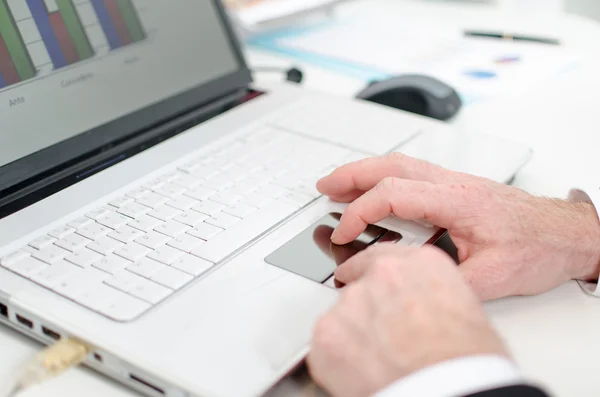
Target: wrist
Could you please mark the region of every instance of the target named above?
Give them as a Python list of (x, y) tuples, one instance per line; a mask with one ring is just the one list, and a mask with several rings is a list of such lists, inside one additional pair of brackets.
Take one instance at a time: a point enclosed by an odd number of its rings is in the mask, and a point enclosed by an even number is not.
[(573, 245), (577, 250), (575, 257), (582, 257), (581, 264), (573, 263), (574, 267), (572, 277), (574, 279), (586, 281), (598, 281), (600, 274), (600, 221), (598, 217), (598, 213), (593, 204), (580, 202), (581, 203), (571, 203), (576, 215), (570, 219), (573, 223), (576, 231), (572, 236), (575, 240)]

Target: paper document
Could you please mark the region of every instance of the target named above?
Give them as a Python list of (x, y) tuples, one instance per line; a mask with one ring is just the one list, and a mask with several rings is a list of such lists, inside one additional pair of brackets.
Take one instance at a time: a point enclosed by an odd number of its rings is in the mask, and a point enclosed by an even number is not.
[(247, 26), (253, 26), (258, 24), (275, 20), (306, 11), (314, 10), (323, 7), (337, 3), (340, 0), (231, 0), (226, 2), (236, 13), (239, 20)]
[(402, 21), (386, 20), (375, 25), (372, 19), (341, 22), (310, 30), (303, 30), (294, 34), (289, 31), (257, 39), (254, 44), (264, 48), (284, 53), (321, 66), (344, 70), (367, 79), (414, 73), (433, 76), (453, 86), (465, 97), (481, 99), (494, 97), (519, 95), (545, 82), (578, 63), (578, 57), (559, 46), (491, 39), (465, 37), (462, 32), (452, 28), (440, 26), (409, 25)]

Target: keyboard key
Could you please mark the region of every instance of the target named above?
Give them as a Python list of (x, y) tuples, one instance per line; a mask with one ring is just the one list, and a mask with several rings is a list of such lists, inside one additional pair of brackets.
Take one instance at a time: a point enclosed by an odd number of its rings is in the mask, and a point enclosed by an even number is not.
[(222, 204), (226, 206), (231, 206), (236, 203), (240, 201), (243, 197), (239, 195), (224, 192), (218, 194), (211, 197), (211, 201), (213, 201)]
[(216, 236), (224, 231), (224, 229), (204, 223), (201, 223), (186, 233), (193, 236), (207, 241)]
[(48, 288), (53, 288), (57, 284), (65, 279), (73, 273), (78, 271), (82, 271), (82, 269), (73, 264), (68, 262), (64, 260), (61, 260), (45, 268), (31, 277), (31, 281), (32, 280), (37, 283)]
[(133, 262), (113, 254), (110, 254), (106, 256), (95, 262), (91, 265), (96, 268), (109, 274), (114, 275), (118, 273), (123, 271), (126, 267), (131, 265)]
[(192, 170), (191, 169), (190, 175), (200, 179), (207, 180), (215, 177), (219, 172), (213, 169), (200, 165), (199, 165)]
[(80, 229), (84, 227), (88, 226), (94, 223), (95, 222), (91, 219), (87, 217), (80, 217), (68, 223), (68, 227), (69, 226), (75, 229)]
[(177, 237), (177, 236), (186, 232), (190, 229), (190, 227), (178, 222), (173, 220), (164, 223), (153, 230), (155, 231), (173, 238)]
[(226, 208), (226, 206), (222, 204), (214, 202), (214, 201), (209, 200), (207, 201), (201, 202), (201, 203), (193, 207), (192, 206), (192, 210), (211, 216), (218, 213), (224, 209)]
[(120, 272), (116, 274), (112, 277), (107, 278), (104, 282), (109, 285), (123, 292), (128, 292), (135, 287), (135, 285), (145, 279), (126, 270)]
[(129, 226), (124, 226), (108, 234), (108, 236), (123, 243), (128, 243), (133, 241), (143, 236), (144, 232)]
[(18, 250), (1, 258), (0, 260), (0, 264), (4, 267), (8, 267), (17, 262), (30, 256), (30, 253), (23, 250)]
[(200, 167), (200, 164), (197, 162), (193, 161), (178, 167), (178, 170), (189, 174), (190, 173), (194, 171), (196, 169)]
[(284, 188), (283, 187), (271, 184), (267, 184), (267, 185), (260, 187), (256, 192), (256, 193), (273, 198), (274, 199), (280, 197), (289, 192), (289, 190)]
[(95, 262), (101, 260), (103, 256), (89, 249), (85, 248), (84, 249), (77, 251), (74, 253), (65, 257), (65, 260), (83, 268), (89, 267)]
[(69, 251), (74, 252), (80, 250), (85, 247), (93, 241), (78, 234), (70, 234), (64, 238), (55, 242), (55, 246), (56, 245)]
[(299, 186), (293, 191), (295, 191), (299, 193), (304, 194), (314, 199), (320, 197), (321, 193), (316, 188), (315, 184), (304, 184)]
[(159, 179), (166, 183), (170, 183), (171, 182), (179, 176), (180, 174), (179, 172), (173, 171), (175, 172), (170, 172), (161, 176), (158, 178), (156, 179)]
[(200, 258), (190, 255), (185, 255), (174, 262), (171, 266), (172, 267), (182, 271), (195, 277), (197, 277), (204, 273), (214, 266), (214, 264), (210, 262)]
[(241, 203), (237, 203), (229, 208), (224, 209), (222, 212), (236, 217), (241, 219), (245, 218), (258, 209), (256, 208), (246, 204)]
[(166, 265), (169, 265), (174, 262), (174, 261), (185, 254), (182, 251), (166, 245), (156, 249), (148, 254), (147, 257), (154, 260), (162, 263)]
[(134, 242), (132, 242), (120, 248), (114, 252), (114, 254), (120, 256), (133, 262), (137, 261), (152, 251), (152, 250), (144, 246)]
[(42, 261), (48, 264), (52, 264), (62, 259), (71, 254), (70, 252), (64, 249), (54, 245), (51, 245), (33, 254), (33, 257)]
[(275, 201), (268, 207), (257, 211), (225, 232), (212, 238), (208, 242), (197, 247), (192, 253), (194, 255), (214, 263), (218, 263), (231, 254), (283, 220), (295, 212), (297, 208), (291, 204), (279, 201)]
[(151, 231), (135, 240), (138, 243), (151, 249), (154, 249), (167, 243), (171, 239), (170, 237), (160, 233)]
[(147, 215), (143, 215), (131, 221), (127, 225), (144, 232), (148, 232), (152, 230), (156, 227), (163, 223), (163, 221), (153, 217)]
[(101, 310), (102, 313), (114, 320), (122, 322), (126, 322), (134, 320), (151, 307), (149, 303), (129, 295), (124, 294), (123, 296), (118, 299), (106, 308)]
[(175, 221), (182, 223), (191, 227), (193, 227), (209, 218), (209, 215), (199, 213), (194, 211), (190, 211), (182, 214), (174, 218)]
[(285, 174), (273, 180), (273, 184), (284, 188), (290, 190), (294, 189), (299, 186), (303, 184), (303, 180), (298, 178), (295, 176), (291, 174)]
[(75, 301), (95, 311), (100, 311), (108, 307), (113, 303), (125, 296), (125, 294), (105, 284), (100, 284), (93, 287), (77, 297)]
[(141, 260), (135, 263), (131, 264), (127, 267), (127, 270), (135, 274), (145, 278), (150, 278), (157, 272), (166, 266), (166, 265), (158, 262), (154, 260), (146, 258), (142, 258)]
[(72, 234), (76, 231), (74, 228), (68, 226), (65, 226), (55, 229), (49, 233), (49, 235), (57, 239), (62, 239)]
[(130, 294), (151, 304), (156, 304), (158, 303), (167, 297), (172, 293), (172, 290), (156, 283), (152, 281), (147, 280), (143, 280), (143, 282), (138, 283), (134, 288), (129, 291), (129, 295)]
[(241, 219), (222, 212), (215, 214), (210, 218), (205, 221), (205, 223), (224, 229), (227, 229), (239, 222)]
[(207, 187), (205, 188), (213, 189), (218, 191), (222, 191), (226, 190), (234, 185), (234, 184), (231, 180), (222, 178), (219, 176), (203, 181), (202, 186)]
[(169, 241), (167, 244), (172, 247), (184, 252), (188, 253), (201, 244), (203, 244), (205, 241), (199, 238), (194, 237), (189, 234), (184, 234)]
[(165, 184), (166, 182), (163, 180), (159, 178), (158, 178), (145, 183), (143, 187), (150, 190), (154, 190), (159, 188)]
[(87, 249), (88, 248), (98, 253), (103, 255), (107, 255), (112, 253), (116, 250), (123, 246), (123, 243), (112, 238), (105, 236), (106, 237), (101, 237), (95, 241), (87, 245)]
[(27, 257), (11, 265), (9, 268), (16, 273), (24, 277), (29, 278), (35, 274), (43, 270), (49, 266), (45, 263), (32, 257)]
[(127, 193), (127, 196), (135, 200), (141, 198), (150, 193), (150, 191), (142, 187), (143, 188), (138, 188), (134, 190)]
[(28, 245), (28, 246), (23, 247), (21, 250), (30, 254), (31, 255), (36, 252), (38, 251), (38, 250)]
[(225, 193), (239, 194), (240, 195), (245, 196), (256, 191), (259, 187), (255, 181), (246, 179), (235, 183), (235, 185), (225, 191)]
[(125, 206), (133, 202), (135, 200), (134, 199), (128, 196), (121, 196), (111, 201), (109, 204), (110, 205), (116, 208), (120, 208)]
[(131, 219), (128, 217), (112, 212), (107, 215), (103, 217), (97, 219), (98, 223), (111, 229), (117, 229), (127, 224)]
[(108, 274), (93, 268), (88, 268), (72, 272), (71, 274), (61, 281), (53, 286), (52, 289), (60, 294), (65, 296), (71, 299), (75, 299), (86, 292), (91, 288), (100, 284), (110, 276)]
[(45, 235), (34, 240), (29, 243), (30, 246), (39, 250), (51, 245), (57, 240), (51, 236)]
[(176, 269), (170, 267), (166, 267), (153, 275), (151, 279), (156, 282), (162, 285), (171, 289), (176, 290), (182, 287), (189, 282), (193, 280), (194, 277), (186, 273)]
[(111, 232), (113, 232), (112, 229), (106, 227), (94, 222), (77, 230), (77, 233), (91, 240), (96, 240), (102, 237), (107, 235)]
[(192, 189), (199, 185), (202, 181), (202, 180), (186, 174), (182, 174), (176, 178), (172, 183), (176, 185), (180, 186), (186, 189)]
[(108, 214), (110, 211), (106, 209), (101, 207), (101, 208), (96, 209), (85, 214), (85, 216), (93, 220), (95, 220)]
[(117, 213), (118, 212), (128, 217), (132, 218), (136, 218), (139, 216), (146, 214), (151, 211), (151, 208), (145, 206), (134, 202), (135, 203), (128, 204), (128, 205), (118, 209)]
[(175, 198), (177, 196), (182, 194), (186, 189), (180, 186), (176, 185), (172, 183), (166, 183), (166, 184), (157, 189), (154, 190), (154, 192), (163, 196), (171, 198)]
[(277, 199), (295, 205), (299, 208), (303, 207), (308, 204), (315, 199), (311, 197), (298, 192), (290, 192)]
[(173, 207), (182, 211), (186, 211), (188, 210), (195, 205), (198, 204), (198, 201), (192, 198), (182, 195), (181, 195), (167, 202), (166, 205)]
[(155, 209), (166, 203), (169, 199), (168, 198), (153, 192), (150, 193), (142, 197), (137, 199), (136, 202), (142, 205), (146, 206), (150, 208)]
[(265, 207), (271, 203), (274, 199), (268, 196), (263, 195), (255, 193), (251, 193), (253, 194), (246, 195), (244, 199), (244, 203), (258, 208), (262, 208)]
[(192, 190), (185, 192), (184, 195), (192, 198), (196, 200), (203, 201), (207, 200), (208, 198), (217, 193), (216, 190), (201, 186), (199, 186)]
[(182, 212), (174, 208), (169, 206), (164, 205), (154, 210), (149, 212), (148, 215), (163, 221), (165, 222), (168, 221), (181, 214)]

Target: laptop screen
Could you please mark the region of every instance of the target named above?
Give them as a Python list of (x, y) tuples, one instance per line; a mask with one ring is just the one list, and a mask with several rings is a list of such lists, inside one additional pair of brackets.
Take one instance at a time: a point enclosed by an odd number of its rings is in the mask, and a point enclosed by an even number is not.
[(249, 82), (249, 77), (218, 0), (0, 0), (0, 190), (36, 172), (70, 160), (110, 142), (154, 124), (160, 120), (244, 86)]

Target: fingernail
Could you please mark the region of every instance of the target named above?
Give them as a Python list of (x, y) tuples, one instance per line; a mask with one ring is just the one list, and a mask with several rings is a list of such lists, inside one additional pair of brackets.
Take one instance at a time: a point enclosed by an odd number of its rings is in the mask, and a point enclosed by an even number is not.
[(343, 236), (340, 230), (336, 228), (332, 234), (331, 237), (331, 241), (335, 244), (342, 245), (343, 237)]
[(333, 231), (333, 232), (331, 236), (332, 243), (333, 242), (334, 242), (339, 238), (339, 234), (340, 234), (337, 228)]

